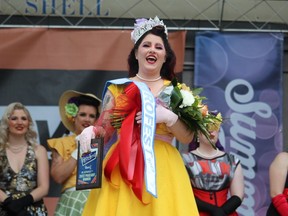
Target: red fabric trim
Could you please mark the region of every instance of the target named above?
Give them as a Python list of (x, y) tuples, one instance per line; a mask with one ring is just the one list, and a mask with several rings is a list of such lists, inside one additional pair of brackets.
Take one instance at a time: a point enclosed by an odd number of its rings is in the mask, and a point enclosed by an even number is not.
[(285, 188), (283, 192), (283, 193), (286, 197), (287, 201), (288, 199), (288, 188)]
[[(141, 111), (141, 97), (140, 92), (137, 86), (133, 82), (126, 87), (124, 91), (124, 95), (120, 95), (120, 97), (126, 97), (125, 100), (127, 102), (125, 106), (121, 108), (122, 111), (126, 116), (122, 123), (120, 131), (120, 139), (118, 144), (115, 148), (112, 154), (108, 160), (106, 165), (104, 169), (104, 174), (111, 183), (111, 176), (113, 171), (115, 167), (119, 164), (120, 173), (123, 179), (127, 184), (132, 186), (132, 189), (137, 198), (142, 201), (143, 188), (144, 172), (144, 158), (142, 150), (140, 135), (141, 133), (141, 129), (135, 121), (135, 117), (137, 112)], [(118, 110), (119, 113), (119, 107)]]
[(206, 202), (214, 205), (221, 206), (225, 203), (227, 199), (228, 189), (226, 189), (219, 191), (212, 192), (201, 190), (194, 188), (193, 189), (194, 195), (198, 198)]
[(287, 216), (288, 209), (288, 205), (287, 198), (284, 194), (278, 194), (278, 195), (272, 198), (272, 202), (278, 213), (282, 216)]
[[(203, 201), (219, 207), (223, 205), (227, 200), (228, 188), (224, 189), (220, 191), (213, 191), (211, 192), (193, 188), (193, 191), (195, 196)], [(199, 215), (202, 216), (209, 216), (211, 215), (205, 212), (199, 212)], [(238, 216), (238, 213), (236, 212), (231, 213), (233, 214), (229, 214), (229, 216)]]

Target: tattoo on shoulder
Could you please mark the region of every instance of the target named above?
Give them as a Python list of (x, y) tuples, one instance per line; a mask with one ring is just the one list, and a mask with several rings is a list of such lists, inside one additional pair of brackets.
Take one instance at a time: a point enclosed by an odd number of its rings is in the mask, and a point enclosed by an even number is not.
[(108, 104), (109, 104), (109, 103), (111, 100), (111, 94), (108, 90), (107, 93), (106, 93), (104, 98), (103, 103), (104, 106)]
[(114, 98), (111, 92), (109, 91), (107, 91), (104, 97), (103, 102), (103, 108), (105, 111), (108, 107), (109, 108), (114, 105)]

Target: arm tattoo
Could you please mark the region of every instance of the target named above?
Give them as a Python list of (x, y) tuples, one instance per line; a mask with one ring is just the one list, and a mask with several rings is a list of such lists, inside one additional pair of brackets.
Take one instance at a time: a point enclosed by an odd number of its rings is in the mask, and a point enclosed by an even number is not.
[(103, 110), (107, 110), (113, 108), (114, 106), (114, 102), (115, 104), (114, 98), (111, 92), (108, 90), (105, 95), (103, 101)]

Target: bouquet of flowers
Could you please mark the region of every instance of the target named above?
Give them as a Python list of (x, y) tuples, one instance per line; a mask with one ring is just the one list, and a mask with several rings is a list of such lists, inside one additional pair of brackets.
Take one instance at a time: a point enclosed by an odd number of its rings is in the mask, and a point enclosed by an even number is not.
[[(171, 82), (172, 85), (168, 86), (165, 90), (160, 93), (159, 98), (161, 104), (165, 106), (171, 110), (192, 130), (196, 132), (200, 131), (210, 141), (209, 131), (214, 130), (218, 128), (222, 122), (222, 117), (220, 113), (217, 116), (208, 111), (208, 106), (202, 103), (202, 101), (207, 98), (199, 96), (203, 89), (201, 88), (197, 88), (192, 91), (190, 88), (183, 83), (178, 83), (175, 77)], [(210, 142), (212, 146), (215, 146)]]

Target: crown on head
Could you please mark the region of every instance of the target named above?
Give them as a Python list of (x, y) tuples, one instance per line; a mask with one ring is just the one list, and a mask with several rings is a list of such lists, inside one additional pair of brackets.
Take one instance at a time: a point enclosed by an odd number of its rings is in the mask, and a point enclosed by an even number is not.
[(151, 18), (148, 20), (144, 18), (138, 19), (136, 19), (136, 23), (134, 23), (134, 29), (131, 33), (131, 39), (134, 43), (135, 44), (144, 33), (152, 29), (153, 27), (158, 26), (163, 26), (165, 31), (166, 36), (168, 37), (168, 33), (167, 28), (163, 21), (164, 20), (160, 20), (157, 16), (153, 19)]

